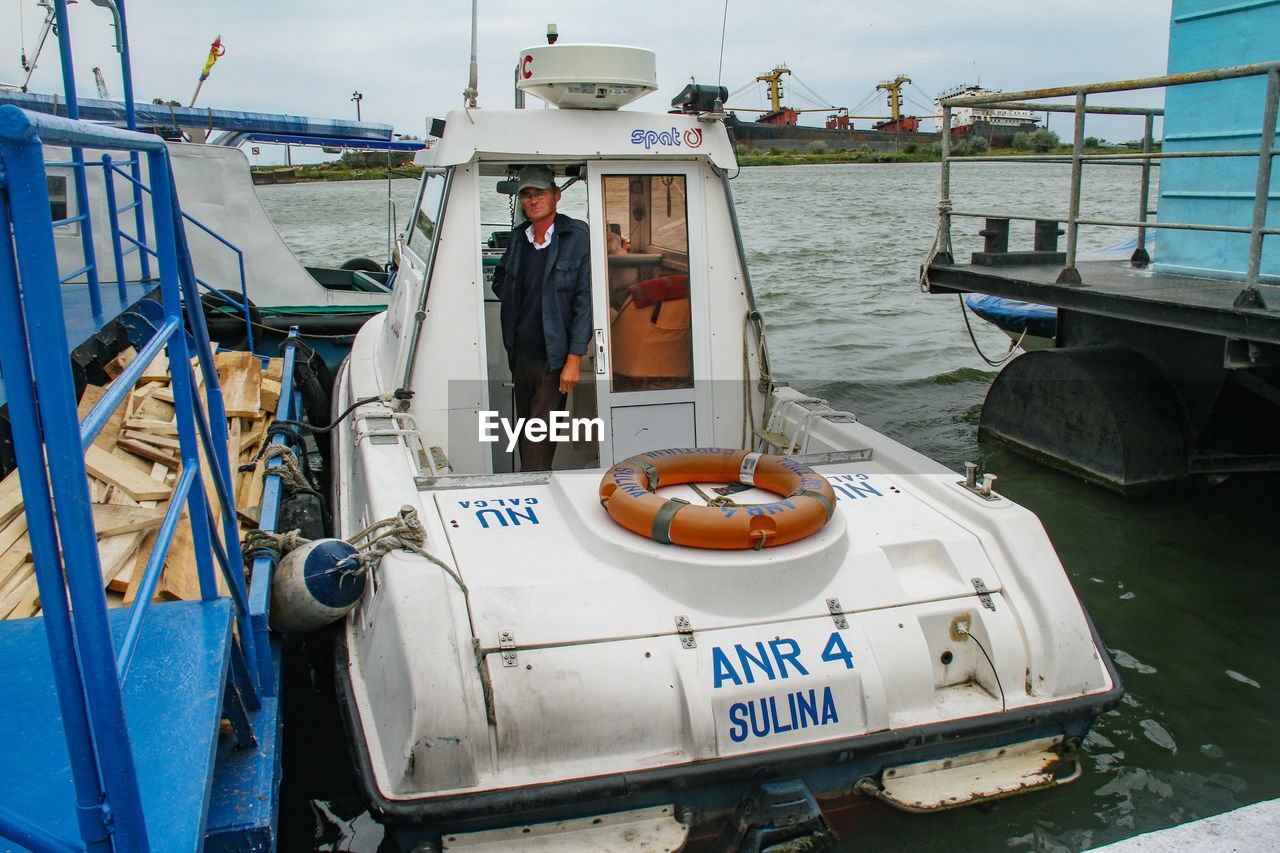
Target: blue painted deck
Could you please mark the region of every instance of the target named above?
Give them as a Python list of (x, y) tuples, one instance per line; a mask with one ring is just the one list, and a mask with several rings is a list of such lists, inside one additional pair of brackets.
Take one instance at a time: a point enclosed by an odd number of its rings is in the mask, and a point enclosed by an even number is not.
[[(126, 285), (126, 298), (121, 300), (115, 283), (101, 287), (103, 315), (100, 319), (92, 317), (90, 309), (89, 287), (84, 283), (62, 285), (62, 292), (68, 351), (73, 351), (88, 339), (104, 325), (115, 319), (139, 299), (152, 290), (155, 285), (128, 281)], [(0, 376), (0, 407), (8, 400), (2, 373)]]
[[(249, 750), (238, 748), (233, 735), (223, 732), (218, 739), (212, 791), (209, 804), (204, 853), (223, 853), (274, 850), (277, 836), (278, 792), (281, 778), (282, 730), (279, 695), (263, 695), (261, 709), (248, 713), (258, 746)], [(278, 685), (281, 663), (281, 650), (279, 638), (270, 640), (272, 667)]]
[[(0, 223), (14, 238), (0, 253), (0, 290), (5, 306), (0, 351), (12, 382), (6, 390), (37, 575), (42, 585), (59, 587), (38, 618), (0, 622), (0, 665), (8, 677), (0, 715), (5, 740), (0, 759), (0, 851), (21, 849), (20, 842), (42, 850), (134, 851), (274, 850), (280, 771), (279, 643), (267, 633), (271, 561), (260, 557), (247, 588), (228, 479), (226, 420), (208, 338), (197, 311), (195, 338), (184, 332), (185, 306), (199, 303), (195, 272), (179, 264), (183, 218), (175, 205), (166, 150), (154, 137), (28, 114), (0, 106), (0, 154), (6, 186)], [(104, 401), (80, 423), (77, 415), (73, 365), (68, 353), (90, 339), (94, 357), (110, 356), (123, 342), (113, 329), (101, 345), (99, 331), (130, 308), (130, 336), (143, 354), (120, 377), (116, 389), (133, 387), (144, 363), (165, 347), (176, 364), (196, 356), (205, 390), (197, 393), (188, 371), (173, 373), (177, 431), (183, 447), (181, 473), (136, 606), (109, 610), (105, 608), (81, 454), (117, 403)], [(53, 230), (41, 146), (75, 143), (146, 151), (155, 189), (150, 193), (160, 279), (157, 285), (101, 288), (103, 310), (91, 313), (88, 285), (62, 285), (51, 243)], [(149, 599), (182, 511), (191, 523), (202, 601), (154, 604)], [(280, 484), (274, 477), (263, 489), (263, 528), (271, 528), (277, 514)], [(279, 412), (289, 418), (296, 410), (290, 350)], [(206, 485), (215, 482), (223, 520), (216, 521), (206, 502)], [(220, 570), (232, 597), (219, 596), (215, 573)], [(160, 301), (142, 298), (158, 286)]]
[[(223, 691), (226, 682), (232, 623), (232, 607), (229, 598), (208, 601), (153, 604), (124, 688), (129, 734), (133, 745), (147, 829), (155, 851), (190, 851), (202, 848), (209, 781), (213, 775)], [(0, 791), (0, 804), (68, 838), (78, 838), (71, 773), (42, 618), (0, 621), (0, 646), (8, 700), (0, 703), (0, 729), (5, 735), (0, 753), (0, 779), (11, 780)], [(109, 613), (114, 641), (118, 643), (130, 610), (117, 608)], [(0, 838), (0, 851), (23, 849)]]
[[(202, 312), (183, 309), (201, 302), (166, 148), (158, 136), (0, 106), (0, 298), (0, 351), (10, 383), (0, 386), (0, 400), (8, 406), (36, 576), (47, 597), (38, 618), (0, 622), (0, 665), (8, 679), (0, 708), (0, 849), (128, 851), (274, 850), (280, 771), (279, 643), (267, 633), (271, 560), (261, 557), (247, 586), (230, 483), (225, 410)], [(186, 368), (171, 374), (182, 468), (133, 607), (108, 610), (103, 594), (82, 454), (148, 361), (163, 350), (176, 365), (192, 360), (204, 379), (201, 391)], [(77, 214), (59, 221), (80, 223), (82, 258), (59, 263), (48, 181), (48, 148), (134, 151), (147, 167), (133, 172), (132, 204), (105, 188), (116, 269), (136, 249), (155, 260), (155, 283), (102, 286), (91, 301), (90, 284), (64, 285), (67, 280), (104, 278), (91, 236), (94, 232), (84, 166), (72, 166)], [(151, 598), (183, 513), (193, 544), (201, 601), (156, 603)], [(82, 423), (77, 410), (78, 385), (125, 344), (115, 320), (132, 308), (123, 323), (141, 354)], [(57, 21), (66, 114), (77, 115), (67, 0), (55, 0), (49, 14)], [(132, 89), (123, 6), (115, 10), (126, 90)], [(263, 528), (272, 528), (279, 503), (279, 480), (264, 488)], [(288, 417), (297, 405), (289, 353), (279, 412)], [(391, 128), (366, 124), (344, 129), (389, 140)], [(303, 118), (285, 117), (284, 133), (315, 126)], [(131, 235), (118, 218), (132, 207), (136, 235)], [(273, 117), (233, 114), (226, 119), (254, 123)], [(219, 593), (218, 572), (231, 598)], [(210, 508), (210, 486), (220, 513)], [(149, 212), (151, 231), (140, 224)]]

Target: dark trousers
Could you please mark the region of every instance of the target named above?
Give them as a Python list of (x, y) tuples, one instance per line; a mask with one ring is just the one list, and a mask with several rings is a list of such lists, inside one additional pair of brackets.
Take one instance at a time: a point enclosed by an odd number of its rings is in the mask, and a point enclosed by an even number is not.
[[(559, 371), (550, 371), (545, 359), (531, 358), (517, 350), (514, 358), (513, 375), (517, 418), (538, 418), (546, 422), (552, 410), (563, 410), (567, 395), (559, 393)], [(551, 469), (556, 443), (546, 439), (538, 442), (529, 441), (522, 432), (518, 443), (521, 471), (539, 471)]]

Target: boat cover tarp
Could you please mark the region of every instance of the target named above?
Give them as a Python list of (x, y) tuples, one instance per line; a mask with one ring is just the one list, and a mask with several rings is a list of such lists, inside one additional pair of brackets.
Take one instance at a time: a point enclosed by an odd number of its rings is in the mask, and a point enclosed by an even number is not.
[[(335, 119), (319, 119), (293, 115), (196, 108), (139, 102), (134, 108), (138, 125), (168, 128), (195, 128), (211, 130), (284, 134), (331, 139), (369, 140), (391, 141), (394, 127), (386, 124)], [(0, 104), (12, 104), (22, 109), (53, 115), (68, 116), (66, 101), (63, 97), (0, 89)], [(126, 110), (123, 102), (95, 99), (77, 98), (79, 118), (90, 121), (126, 125)]]
[(966, 298), (966, 303), (971, 310), (980, 317), (1006, 331), (1021, 334), (1025, 328), (1029, 336), (1052, 338), (1056, 335), (1057, 310), (1053, 307), (989, 295), (969, 294)]

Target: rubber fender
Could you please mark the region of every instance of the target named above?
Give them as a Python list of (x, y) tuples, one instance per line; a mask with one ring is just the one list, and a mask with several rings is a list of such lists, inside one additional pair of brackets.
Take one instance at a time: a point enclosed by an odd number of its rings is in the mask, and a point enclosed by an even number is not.
[(282, 557), (272, 578), (271, 627), (283, 633), (299, 633), (318, 629), (342, 617), (356, 605), (365, 590), (366, 575), (357, 558), (358, 553), (353, 546), (340, 539), (320, 539), (305, 544)]
[[(210, 339), (224, 349), (244, 349), (248, 342), (248, 331), (245, 324), (245, 317), (238, 305), (247, 304), (250, 323), (261, 327), (263, 319), (261, 312), (252, 300), (233, 290), (221, 290), (216, 292), (206, 292), (201, 297), (201, 303)], [(234, 304), (228, 304), (227, 299), (233, 300)]]
[(1155, 363), (1136, 351), (1120, 346), (1090, 346), (1032, 351), (1013, 359), (994, 380), (984, 401), (979, 432), (1049, 464), (1123, 491), (1143, 489), (1186, 477), (1190, 440), (1185, 410), (1177, 390)]
[(320, 497), (311, 492), (297, 492), (290, 495), (282, 502), (279, 515), (278, 530), (299, 530), (303, 538), (312, 539), (320, 539), (327, 535), (323, 506)]
[(295, 348), (294, 379), (295, 385), (301, 394), (306, 415), (310, 423), (317, 425), (327, 425), (331, 419), (330, 405), (332, 397), (333, 379), (323, 358), (308, 344), (300, 338), (292, 337), (287, 339), (282, 347), (288, 346)]
[(340, 269), (354, 271), (377, 272), (385, 272), (384, 267), (372, 259), (365, 257), (357, 257), (349, 259), (340, 265)]

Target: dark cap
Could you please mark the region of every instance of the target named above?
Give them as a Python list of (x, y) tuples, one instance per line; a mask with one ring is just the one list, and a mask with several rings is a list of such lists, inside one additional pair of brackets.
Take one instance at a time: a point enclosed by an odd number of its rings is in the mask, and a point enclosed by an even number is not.
[(549, 167), (538, 165), (530, 165), (521, 168), (518, 175), (517, 193), (527, 188), (544, 189), (554, 187), (554, 173)]

